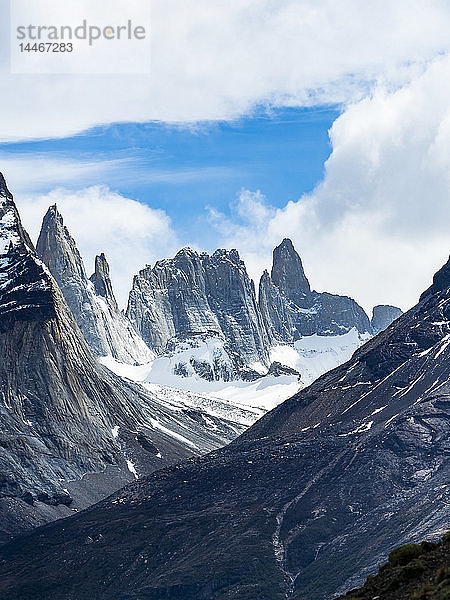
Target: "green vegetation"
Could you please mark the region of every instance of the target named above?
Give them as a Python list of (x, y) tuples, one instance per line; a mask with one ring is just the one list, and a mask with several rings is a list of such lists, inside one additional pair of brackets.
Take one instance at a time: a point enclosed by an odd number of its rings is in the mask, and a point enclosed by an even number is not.
[(440, 543), (424, 542), (420, 544), (407, 544), (393, 550), (389, 555), (389, 562), (381, 566), (377, 575), (369, 576), (364, 586), (357, 590), (353, 590), (345, 596), (345, 600), (371, 600), (375, 597), (379, 600), (450, 600), (450, 532), (445, 535)]
[(412, 561), (413, 559), (418, 557), (424, 553), (424, 550), (422, 546), (417, 544), (407, 544), (394, 549), (389, 555), (389, 563), (394, 566), (402, 565), (400, 566), (406, 565)]

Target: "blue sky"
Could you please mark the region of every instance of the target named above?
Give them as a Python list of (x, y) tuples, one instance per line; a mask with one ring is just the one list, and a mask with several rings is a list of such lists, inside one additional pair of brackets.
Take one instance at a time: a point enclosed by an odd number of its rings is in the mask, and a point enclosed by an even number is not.
[[(323, 177), (324, 163), (331, 151), (328, 131), (339, 112), (337, 107), (317, 107), (268, 110), (258, 111), (252, 116), (233, 121), (209, 122), (178, 126), (155, 122), (145, 124), (127, 123), (97, 127), (69, 138), (0, 144), (0, 153), (5, 158), (24, 157), (73, 161), (115, 161), (115, 167), (105, 172), (101, 169), (90, 171), (76, 181), (60, 179), (57, 185), (74, 190), (102, 183), (125, 196), (164, 210), (168, 215), (182, 244), (195, 243), (209, 249), (214, 249), (215, 233), (205, 226), (208, 206), (228, 216), (242, 189), (260, 190), (273, 207), (284, 207), (290, 200), (295, 201), (305, 192), (310, 192)], [(32, 189), (33, 193), (47, 193), (56, 186), (52, 176), (46, 180), (45, 172)]]

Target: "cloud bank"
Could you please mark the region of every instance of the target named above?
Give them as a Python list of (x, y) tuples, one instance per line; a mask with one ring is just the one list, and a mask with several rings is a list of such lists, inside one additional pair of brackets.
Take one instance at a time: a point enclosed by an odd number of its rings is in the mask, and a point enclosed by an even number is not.
[[(285, 236), (291, 236), (301, 253), (314, 287), (352, 295), (367, 308), (378, 302), (390, 302), (408, 308), (430, 281), (431, 274), (448, 258), (450, 231), (449, 175), (450, 171), (450, 4), (445, 0), (385, 0), (369, 3), (358, 0), (229, 0), (225, 2), (173, 0), (153, 0), (152, 23), (152, 70), (150, 76), (13, 76), (9, 75), (7, 18), (1, 21), (0, 52), (3, 92), (0, 98), (0, 140), (65, 136), (102, 123), (159, 120), (185, 123), (250, 115), (256, 105), (298, 106), (342, 103), (344, 110), (330, 131), (332, 150), (323, 182), (310, 194), (275, 210), (262, 190), (243, 190), (229, 219), (210, 209), (208, 218), (218, 230), (217, 246), (237, 246), (255, 277), (270, 263), (271, 249)], [(176, 246), (176, 236), (166, 215), (98, 186), (73, 192), (56, 190), (44, 196), (23, 189), (17, 196), (28, 227), (35, 230), (31, 217), (57, 201), (86, 258), (101, 250), (109, 253), (119, 294), (124, 299), (132, 273), (154, 257), (170, 256)], [(95, 165), (57, 165), (61, 172), (69, 172), (70, 187), (76, 185), (77, 172), (93, 172)], [(59, 170), (43, 169), (55, 178)], [(6, 11), (7, 0), (0, 0), (0, 8)], [(111, 171), (104, 163), (105, 182)], [(102, 222), (88, 221), (94, 213)], [(82, 206), (95, 207), (90, 215)], [(203, 247), (200, 233), (195, 245)]]
[[(187, 122), (215, 119), (228, 119), (250, 112), (255, 105), (298, 106), (327, 103), (343, 103), (362, 98), (375, 82), (384, 81), (393, 87), (402, 84), (420, 71), (428, 61), (450, 49), (450, 5), (444, 0), (380, 0), (368, 3), (359, 0), (229, 0), (220, 3), (209, 0), (152, 0), (151, 75), (32, 75), (9, 75), (9, 49), (8, 0), (0, 0), (0, 9), (5, 17), (0, 23), (0, 68), (4, 93), (0, 97), (0, 140), (66, 136), (99, 124), (126, 121), (142, 122), (152, 120)], [(92, 0), (78, 0), (77, 13), (83, 15), (83, 4), (92, 4)]]
[(325, 178), (313, 192), (276, 210), (260, 192), (242, 191), (230, 220), (210, 210), (210, 219), (217, 229), (224, 245), (238, 247), (247, 261), (252, 275), (257, 278), (263, 268), (270, 264), (271, 249), (285, 236), (291, 237), (302, 255), (313, 285), (319, 291), (325, 290), (352, 295), (368, 310), (376, 303), (394, 303), (406, 309), (415, 303), (419, 295), (430, 283), (432, 274), (447, 260), (450, 250), (450, 77), (450, 58), (440, 57), (431, 62), (425, 72), (403, 87), (391, 92), (380, 85), (372, 95), (350, 106), (334, 123), (330, 132), (332, 152), (326, 164)]

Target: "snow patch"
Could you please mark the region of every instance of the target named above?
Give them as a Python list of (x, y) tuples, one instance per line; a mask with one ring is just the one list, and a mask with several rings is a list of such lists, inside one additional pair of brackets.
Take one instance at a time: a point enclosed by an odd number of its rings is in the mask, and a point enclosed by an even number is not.
[(437, 359), (445, 350), (449, 345), (450, 343), (450, 334), (447, 334), (443, 339), (441, 343), (442, 345), (440, 349), (434, 357), (434, 359)]
[(387, 408), (388, 405), (385, 405), (381, 407), (374, 410), (371, 414), (371, 416), (372, 416), (382, 411), (386, 408)]
[(136, 470), (135, 466), (132, 461), (131, 462), (128, 458), (126, 461), (127, 462), (127, 466), (130, 472), (134, 475), (135, 479), (138, 479), (139, 477)]
[(364, 432), (370, 430), (374, 422), (375, 421), (370, 421), (366, 423), (364, 423), (352, 431), (349, 432), (345, 434), (340, 434), (339, 437), (344, 437)]
[(153, 418), (150, 418), (150, 422), (153, 428), (158, 429), (169, 435), (190, 446), (196, 448), (195, 444), (184, 436), (178, 433), (171, 430), (160, 423), (160, 422)]
[(355, 327), (345, 334), (330, 336), (321, 336), (316, 334), (304, 337), (295, 342), (293, 346), (279, 345), (272, 348), (270, 352), (270, 362), (276, 361), (295, 369), (299, 372), (303, 383), (307, 386), (324, 373), (349, 360), (355, 351), (370, 338), (370, 334), (359, 334)]

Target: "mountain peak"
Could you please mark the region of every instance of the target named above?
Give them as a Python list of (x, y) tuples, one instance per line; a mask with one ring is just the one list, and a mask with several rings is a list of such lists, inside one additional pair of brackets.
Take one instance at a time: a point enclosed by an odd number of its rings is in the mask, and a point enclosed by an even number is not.
[(305, 274), (300, 256), (296, 251), (290, 238), (286, 238), (273, 250), (273, 264), (271, 274), (272, 281), (278, 288), (284, 291), (289, 299), (295, 302), (306, 295), (309, 295), (311, 291), (310, 286)]
[(8, 254), (15, 250), (20, 253), (25, 252), (29, 249), (34, 250), (33, 244), (27, 233), (21, 223), (20, 217), (13, 199), (13, 196), (8, 189), (4, 176), (0, 172), (0, 256)]
[(293, 252), (294, 253), (296, 252), (292, 241), (290, 238), (284, 238), (278, 247), (282, 248), (286, 248)]
[(0, 333), (6, 332), (20, 322), (45, 319), (54, 315), (53, 290), (52, 282), (48, 273), (36, 256), (33, 245), (27, 233), (22, 226), (20, 218), (12, 196), (7, 187), (2, 175), (0, 181), (0, 195), (6, 200), (0, 203)]
[(182, 248), (177, 252), (176, 257), (180, 256), (197, 256), (197, 252), (194, 250), (189, 246), (186, 246)]
[(12, 200), (14, 198), (13, 197), (7, 186), (6, 181), (2, 173), (0, 171), (0, 197), (1, 197)]
[(43, 218), (43, 229), (44, 227), (48, 228), (65, 229), (63, 217), (59, 211), (56, 203), (49, 207)]
[(95, 257), (95, 272), (91, 275), (90, 280), (94, 286), (96, 293), (107, 301), (109, 305), (115, 309), (119, 309), (116, 301), (110, 277), (109, 265), (103, 252)]
[[(55, 203), (47, 211), (44, 217), (40, 233), (36, 247), (38, 255), (45, 264), (47, 265), (54, 276), (58, 269), (55, 267), (63, 261), (66, 265), (65, 270), (69, 270), (77, 273), (77, 277), (87, 280), (84, 268), (83, 261), (74, 241), (64, 223), (63, 217), (59, 212)], [(62, 282), (56, 277), (57, 281), (61, 288)]]
[(376, 305), (373, 309), (371, 324), (374, 333), (377, 333), (387, 328), (392, 322), (403, 314), (401, 309), (397, 307), (390, 305)]
[(214, 251), (208, 258), (215, 260), (219, 260), (223, 258), (229, 260), (236, 265), (240, 266), (242, 261), (241, 260), (239, 253), (236, 249), (232, 249), (228, 250), (228, 249), (219, 248)]

